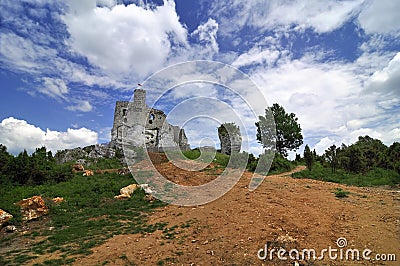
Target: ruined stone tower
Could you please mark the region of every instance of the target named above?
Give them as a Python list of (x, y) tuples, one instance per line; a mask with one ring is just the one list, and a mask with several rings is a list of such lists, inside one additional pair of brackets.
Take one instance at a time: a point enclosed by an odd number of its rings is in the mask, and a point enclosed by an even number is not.
[(240, 152), (241, 148), (242, 141), (242, 137), (240, 132), (240, 128), (234, 123), (223, 123), (218, 129), (218, 135), (220, 140), (221, 146), (221, 153), (225, 154), (230, 155), (235, 152)]
[(151, 108), (146, 105), (146, 91), (142, 89), (136, 89), (134, 92), (134, 98), (133, 102), (123, 101), (117, 101), (114, 114), (114, 122), (111, 134), (111, 145), (122, 146), (123, 138), (126, 143), (136, 146), (146, 147), (149, 151), (160, 151), (174, 149), (179, 149), (186, 150), (190, 149), (187, 138), (183, 129), (172, 125), (167, 122), (165, 113), (163, 111)]

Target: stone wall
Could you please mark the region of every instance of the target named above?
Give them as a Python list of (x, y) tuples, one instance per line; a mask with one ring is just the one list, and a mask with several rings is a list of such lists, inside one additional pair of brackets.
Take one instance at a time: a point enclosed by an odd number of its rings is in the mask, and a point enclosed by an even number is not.
[(241, 149), (242, 139), (239, 127), (237, 126), (233, 123), (223, 123), (218, 129), (218, 134), (220, 141), (221, 149), (221, 153), (229, 155), (234, 152), (240, 152)]
[(184, 150), (190, 149), (186, 135), (183, 129), (172, 125), (167, 122), (165, 113), (163, 111), (151, 108), (148, 107), (145, 102), (146, 98), (146, 91), (141, 89), (136, 89), (134, 93), (134, 102), (121, 101), (117, 101), (114, 114), (114, 122), (111, 134), (111, 145), (122, 147), (123, 139), (134, 146), (144, 146), (148, 149), (154, 151), (161, 151), (167, 149), (176, 149), (180, 148)]

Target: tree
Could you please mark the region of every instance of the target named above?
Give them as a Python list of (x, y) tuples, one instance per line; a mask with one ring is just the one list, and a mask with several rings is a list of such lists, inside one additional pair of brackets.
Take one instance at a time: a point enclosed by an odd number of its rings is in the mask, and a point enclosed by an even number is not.
[(306, 145), (305, 148), (304, 153), (304, 157), (306, 164), (307, 167), (310, 172), (312, 169), (313, 162), (314, 160), (314, 156), (310, 149), (308, 145)]
[(8, 153), (7, 148), (7, 147), (1, 144), (0, 145), (0, 184), (2, 183), (6, 183), (10, 181), (11, 181), (9, 171), (11, 167), (11, 162), (13, 158), (13, 156)]
[[(257, 139), (266, 149), (271, 148), (272, 144), (276, 144), (276, 149), (278, 153), (285, 157), (288, 155), (288, 151), (293, 150), (297, 150), (303, 143), (303, 137), (301, 132), (301, 128), (298, 122), (298, 118), (297, 118), (294, 113), (287, 114), (283, 107), (276, 103), (272, 107), (265, 109), (265, 116), (259, 116), (260, 121), (255, 123), (257, 127)], [(270, 121), (271, 113), (275, 123), (275, 131), (273, 127), (273, 122)]]
[(358, 137), (358, 141), (354, 144), (360, 148), (364, 158), (364, 162), (366, 169), (363, 169), (363, 171), (367, 171), (375, 167), (379, 167), (386, 168), (388, 163), (386, 156), (388, 148), (380, 140), (372, 138), (367, 135), (363, 137), (361, 136)]
[(327, 160), (331, 166), (332, 170), (332, 173), (335, 173), (338, 165), (338, 157), (337, 155), (340, 148), (338, 148), (334, 145), (332, 145), (326, 150), (325, 151), (325, 156)]
[(389, 168), (395, 170), (400, 174), (400, 144), (399, 142), (395, 142), (388, 148), (387, 153), (389, 163)]

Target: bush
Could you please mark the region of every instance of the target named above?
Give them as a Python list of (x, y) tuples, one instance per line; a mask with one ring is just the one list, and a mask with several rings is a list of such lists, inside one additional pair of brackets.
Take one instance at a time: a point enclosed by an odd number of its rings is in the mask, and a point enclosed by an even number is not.
[(271, 165), (271, 167), (269, 173), (271, 174), (275, 174), (289, 171), (293, 169), (294, 168), (294, 164), (292, 163), (281, 155), (282, 154), (276, 153)]
[(348, 194), (350, 194), (350, 192), (340, 189), (342, 188), (337, 188), (335, 192), (334, 191), (335, 197), (341, 198), (348, 197)]
[(242, 153), (236, 152), (231, 153), (228, 166), (232, 168), (246, 169), (248, 162), (249, 155), (248, 153), (243, 151)]

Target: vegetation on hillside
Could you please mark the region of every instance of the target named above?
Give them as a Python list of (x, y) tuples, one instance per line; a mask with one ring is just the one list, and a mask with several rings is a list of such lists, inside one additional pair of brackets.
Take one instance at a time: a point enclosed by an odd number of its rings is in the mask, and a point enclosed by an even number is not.
[[(304, 155), (304, 161), (310, 160), (313, 167), (310, 166), (308, 171), (304, 171), (294, 174), (294, 177), (306, 177), (320, 180), (360, 186), (394, 185), (400, 183), (400, 143), (396, 142), (389, 147), (383, 144), (380, 140), (372, 138), (368, 136), (360, 136), (357, 142), (348, 146), (344, 144), (340, 147), (333, 145), (328, 148), (322, 156), (318, 156), (314, 153), (305, 150)], [(307, 156), (312, 158), (306, 159)]]
[[(90, 249), (117, 234), (140, 233), (152, 232), (158, 229), (164, 229), (166, 224), (147, 225), (146, 217), (148, 212), (155, 208), (164, 205), (161, 201), (148, 202), (143, 200), (145, 194), (143, 190), (138, 190), (133, 193), (131, 198), (124, 200), (119, 200), (112, 198), (119, 193), (119, 189), (135, 182), (130, 174), (122, 176), (115, 173), (98, 174), (91, 177), (83, 177), (79, 172), (66, 182), (38, 185), (26, 185), (22, 186), (10, 185), (0, 187), (0, 208), (5, 210), (15, 217), (7, 223), (19, 226), (23, 225), (19, 208), (14, 202), (37, 195), (42, 196), (50, 210), (46, 219), (41, 219), (42, 223), (38, 228), (29, 230), (27, 235), (20, 236), (33, 244), (28, 250), (22, 246), (18, 246), (11, 252), (0, 252), (0, 264), (9, 265), (21, 265), (32, 259), (44, 254), (54, 253), (60, 256), (58, 260), (45, 262), (45, 265), (59, 265), (70, 264), (74, 256), (86, 255), (91, 253)], [(0, 240), (0, 250), (12, 244), (16, 235), (11, 235)], [(63, 197), (64, 201), (58, 204), (51, 202), (53, 197)]]
[(16, 156), (9, 154), (6, 147), (0, 143), (0, 184), (4, 185), (10, 183), (23, 185), (27, 184), (34, 185), (39, 185), (48, 182), (60, 182), (68, 180), (72, 178), (71, 165), (69, 164), (57, 164), (53, 156), (51, 151), (47, 151), (45, 147), (39, 148), (30, 156), (25, 150)]

